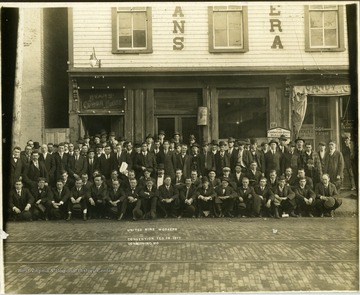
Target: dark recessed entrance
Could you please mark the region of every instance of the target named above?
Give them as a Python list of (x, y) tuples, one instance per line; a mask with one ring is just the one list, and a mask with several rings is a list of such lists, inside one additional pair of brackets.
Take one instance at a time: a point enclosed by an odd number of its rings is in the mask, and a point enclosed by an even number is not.
[(111, 131), (115, 132), (116, 137), (124, 136), (124, 116), (108, 115), (87, 115), (85, 116), (81, 116), (82, 129), (81, 136), (88, 134), (92, 136), (104, 130), (108, 133)]

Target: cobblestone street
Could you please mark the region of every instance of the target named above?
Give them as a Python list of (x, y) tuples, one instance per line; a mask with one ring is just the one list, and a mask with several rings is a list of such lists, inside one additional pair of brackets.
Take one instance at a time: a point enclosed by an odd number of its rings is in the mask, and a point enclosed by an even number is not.
[(280, 220), (270, 219), (172, 219), (134, 222), (126, 221), (119, 222), (106, 220), (84, 222), (76, 219), (70, 223), (63, 221), (20, 223), (8, 223), (6, 231), (10, 234), (5, 243), (5, 271), (6, 293), (152, 293), (197, 292), (296, 291), (358, 290), (358, 239), (357, 216), (334, 218), (288, 218)]

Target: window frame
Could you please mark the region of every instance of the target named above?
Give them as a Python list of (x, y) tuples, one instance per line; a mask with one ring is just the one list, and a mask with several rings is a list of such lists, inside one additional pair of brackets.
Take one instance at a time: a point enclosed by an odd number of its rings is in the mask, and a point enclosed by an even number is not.
[[(149, 53), (153, 53), (152, 42), (152, 12), (151, 7), (147, 7), (143, 10), (135, 10), (139, 7), (113, 7), (112, 10), (112, 54), (132, 54)], [(126, 12), (130, 13), (135, 12), (144, 11), (146, 15), (146, 48), (118, 48), (119, 43), (118, 38), (119, 38), (118, 29), (118, 12)]]
[(214, 24), (213, 20), (214, 14), (214, 8), (218, 6), (209, 6), (208, 9), (208, 19), (209, 51), (211, 53), (244, 53), (249, 51), (248, 32), (248, 15), (247, 6), (241, 6), (241, 10), (237, 9), (232, 9), (227, 6), (227, 10), (222, 10), (228, 12), (235, 11), (242, 11), (242, 32), (243, 44), (242, 48), (236, 48), (232, 47), (226, 48), (216, 48), (214, 44), (215, 40), (214, 31)]
[(337, 29), (338, 47), (311, 47), (310, 42), (310, 11), (315, 11), (317, 10), (322, 12), (327, 11), (336, 11), (333, 9), (310, 9), (310, 5), (305, 5), (305, 19), (304, 17), (305, 24), (305, 52), (336, 52), (345, 51), (344, 32), (345, 28), (344, 23), (344, 5), (337, 5)]

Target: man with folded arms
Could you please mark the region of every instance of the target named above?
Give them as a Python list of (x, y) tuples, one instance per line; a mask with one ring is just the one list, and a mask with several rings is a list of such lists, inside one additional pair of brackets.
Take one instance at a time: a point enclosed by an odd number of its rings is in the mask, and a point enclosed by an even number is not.
[(52, 193), (52, 197), (50, 201), (50, 213), (51, 219), (60, 219), (64, 218), (68, 207), (68, 200), (70, 197), (70, 191), (68, 187), (64, 185), (62, 179), (58, 179), (56, 182), (56, 188), (53, 189)]
[[(268, 184), (267, 186), (267, 178), (263, 177), (259, 180), (259, 184), (254, 187), (254, 191), (257, 196), (261, 199), (262, 208), (260, 212), (259, 217), (262, 217), (263, 214), (268, 216), (270, 217), (274, 217), (273, 214), (274, 209), (275, 211), (274, 204), (274, 195)], [(279, 215), (277, 214), (276, 218), (279, 218)]]
[(338, 192), (335, 184), (330, 182), (330, 176), (327, 174), (323, 174), (321, 178), (322, 182), (318, 183), (315, 189), (316, 198), (319, 200), (318, 207), (320, 217), (326, 216), (329, 217), (334, 217), (334, 212), (337, 208), (341, 206), (342, 202), (342, 199), (338, 198)]
[(227, 178), (222, 178), (222, 182), (221, 186), (217, 187), (215, 191), (217, 195), (215, 198), (215, 212), (218, 217), (223, 217), (225, 216), (230, 217), (234, 217), (232, 213), (235, 199), (237, 195), (236, 191), (229, 185), (229, 179)]

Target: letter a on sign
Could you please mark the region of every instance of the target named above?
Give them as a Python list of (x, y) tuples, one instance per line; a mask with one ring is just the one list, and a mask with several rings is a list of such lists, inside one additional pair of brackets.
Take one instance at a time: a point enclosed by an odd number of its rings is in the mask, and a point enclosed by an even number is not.
[(184, 13), (183, 15), (182, 10), (180, 6), (177, 6), (175, 9), (175, 10), (172, 16), (175, 17), (179, 16), (180, 17), (184, 17)]
[(273, 43), (271, 47), (272, 49), (276, 49), (278, 47), (279, 49), (283, 49), (283, 46), (281, 41), (280, 36), (276, 35), (278, 36), (275, 36)]

